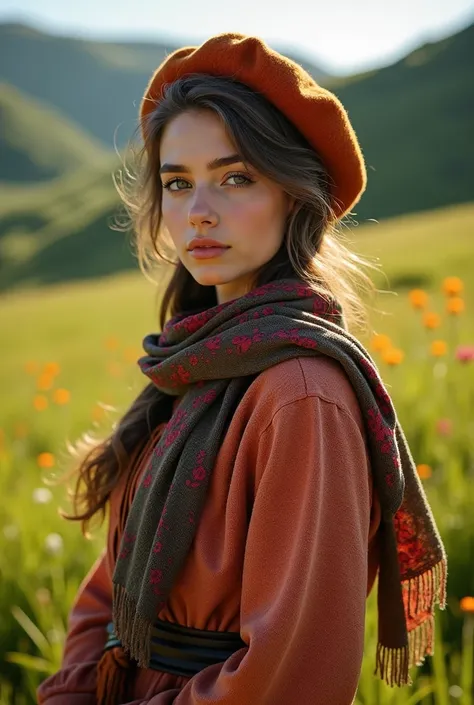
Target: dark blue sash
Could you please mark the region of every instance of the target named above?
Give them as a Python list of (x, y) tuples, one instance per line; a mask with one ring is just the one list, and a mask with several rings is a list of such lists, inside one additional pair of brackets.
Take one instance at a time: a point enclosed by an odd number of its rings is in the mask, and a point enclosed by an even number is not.
[[(226, 632), (202, 630), (156, 619), (152, 632), (151, 654), (149, 668), (181, 676), (191, 677), (206, 667), (213, 664), (223, 662), (239, 649), (247, 646), (238, 632)], [(114, 631), (113, 622), (107, 625), (108, 638), (103, 650), (110, 649), (121, 644)]]

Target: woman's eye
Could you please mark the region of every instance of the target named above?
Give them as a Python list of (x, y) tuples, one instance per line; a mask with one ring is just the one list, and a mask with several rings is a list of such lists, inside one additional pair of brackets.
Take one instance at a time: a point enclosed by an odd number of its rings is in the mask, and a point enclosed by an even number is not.
[[(168, 183), (163, 184), (163, 188), (169, 191), (176, 192), (181, 190), (185, 190), (189, 186), (189, 182), (184, 179), (175, 177), (167, 182)], [(248, 185), (255, 182), (252, 179), (245, 175), (240, 173), (236, 174), (238, 173), (229, 175), (226, 179), (224, 183), (228, 183), (230, 179), (239, 179), (244, 180), (239, 183), (230, 184), (236, 187), (240, 187)], [(177, 188), (171, 188), (175, 184), (181, 184), (179, 183), (187, 185), (183, 188), (177, 186)]]
[(253, 183), (251, 179), (243, 174), (231, 174), (226, 181), (228, 181), (228, 179), (243, 179), (244, 181), (240, 183), (235, 184), (233, 185), (239, 186), (243, 186), (247, 184), (248, 183)]
[(172, 185), (179, 182), (187, 184), (188, 182), (183, 179), (176, 178), (171, 180), (164, 184), (163, 183), (163, 188), (167, 189), (168, 190), (173, 191), (184, 190), (180, 188), (174, 189), (171, 188)]

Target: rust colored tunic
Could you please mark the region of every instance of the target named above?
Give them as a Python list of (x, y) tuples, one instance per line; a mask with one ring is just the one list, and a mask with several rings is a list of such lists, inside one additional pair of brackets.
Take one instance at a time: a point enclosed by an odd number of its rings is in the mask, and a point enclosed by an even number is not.
[[(245, 645), (224, 662), (209, 666), (191, 678), (147, 669), (137, 669), (131, 705), (351, 705), (355, 697), (363, 658), (366, 600), (377, 576), (380, 505), (373, 484), (365, 433), (355, 392), (339, 362), (323, 356), (294, 358), (271, 367), (256, 376), (240, 402), (220, 449), (210, 482), (208, 498), (188, 557), (166, 604), (156, 617), (190, 627), (208, 630), (239, 631)], [(145, 449), (134, 478), (124, 477), (112, 493), (107, 546), (81, 585), (70, 614), (69, 627), (61, 669), (38, 687), (39, 705), (95, 705), (96, 666), (106, 640), (105, 626), (111, 619), (112, 578), (119, 541), (129, 505), (150, 450), (165, 425), (156, 429)]]

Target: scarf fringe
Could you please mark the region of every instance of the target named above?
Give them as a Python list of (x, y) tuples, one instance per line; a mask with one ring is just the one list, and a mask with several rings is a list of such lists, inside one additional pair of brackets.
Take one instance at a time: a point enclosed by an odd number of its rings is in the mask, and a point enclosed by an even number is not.
[(406, 584), (408, 589), (407, 602), (407, 616), (411, 618), (420, 611), (432, 611), (435, 604), (439, 603), (440, 609), (445, 609), (446, 603), (446, 594), (447, 562), (446, 557), (444, 557), (434, 566), (420, 575), (411, 578), (407, 581), (403, 581), (402, 586)]
[(426, 612), (427, 616), (413, 629), (408, 632), (408, 645), (400, 648), (387, 647), (379, 642), (377, 646), (375, 675), (379, 675), (389, 686), (401, 686), (414, 684), (408, 672), (411, 667), (422, 665), (427, 655), (432, 656), (434, 652), (434, 633), (435, 625), (433, 612), (435, 604), (439, 603), (440, 608), (444, 610), (446, 603), (447, 558), (445, 557), (427, 572), (403, 582), (408, 586), (408, 597), (407, 608), (410, 619), (414, 616), (411, 610), (414, 604), (415, 612)]
[(114, 607), (113, 618), (115, 630), (124, 650), (129, 652), (131, 658), (137, 661), (140, 668), (148, 668), (149, 666), (151, 651), (151, 638), (153, 625), (152, 621), (138, 614), (136, 601), (128, 594), (122, 585), (114, 584), (114, 597), (113, 595)]

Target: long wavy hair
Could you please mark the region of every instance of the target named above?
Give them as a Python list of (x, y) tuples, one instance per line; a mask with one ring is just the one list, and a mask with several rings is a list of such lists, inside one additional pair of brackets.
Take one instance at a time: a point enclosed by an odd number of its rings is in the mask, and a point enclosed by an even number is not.
[[(159, 323), (162, 330), (169, 317), (217, 305), (216, 288), (199, 284), (177, 258), (170, 238), (162, 222), (162, 185), (158, 177), (160, 142), (163, 131), (169, 121), (185, 111), (196, 110), (213, 111), (220, 119), (230, 139), (244, 159), (259, 172), (281, 186), (296, 202), (287, 220), (282, 245), (278, 252), (253, 275), (252, 286), (259, 286), (280, 278), (292, 277), (302, 280), (323, 296), (334, 295), (342, 306), (348, 330), (369, 330), (367, 308), (358, 290), (373, 294), (376, 290), (371, 278), (363, 271), (362, 267), (379, 268), (374, 264), (351, 251), (344, 243), (343, 222), (335, 217), (331, 200), (331, 178), (320, 156), (290, 121), (263, 96), (234, 79), (201, 74), (194, 74), (166, 85), (162, 98), (147, 118), (146, 136), (138, 147), (131, 141), (132, 164), (114, 173), (114, 182), (124, 208), (115, 215), (113, 229), (131, 233), (140, 268), (144, 275), (159, 284), (156, 292), (160, 294)], [(149, 382), (133, 402), (106, 439), (98, 439), (86, 433), (70, 450), (75, 460), (71, 473), (77, 477), (72, 492), (74, 515), (62, 513), (63, 518), (80, 521), (85, 535), (94, 516), (103, 522), (111, 493), (122, 475), (131, 469), (132, 461), (144, 446), (153, 428), (171, 417), (172, 399)], [(136, 134), (141, 138), (143, 125), (138, 124)]]

